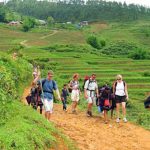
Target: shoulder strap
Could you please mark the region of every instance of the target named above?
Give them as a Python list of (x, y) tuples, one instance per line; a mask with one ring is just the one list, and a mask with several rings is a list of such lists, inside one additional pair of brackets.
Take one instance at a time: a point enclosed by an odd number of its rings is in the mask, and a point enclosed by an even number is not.
[(46, 81), (46, 77), (43, 81), (42, 79), (42, 87), (43, 87)]

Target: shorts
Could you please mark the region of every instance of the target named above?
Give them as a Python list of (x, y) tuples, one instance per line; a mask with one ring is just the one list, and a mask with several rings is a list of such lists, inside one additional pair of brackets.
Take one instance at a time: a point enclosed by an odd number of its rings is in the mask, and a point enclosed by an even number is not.
[(119, 103), (126, 102), (126, 96), (121, 96), (115, 95), (115, 99), (116, 103)]
[(48, 112), (52, 113), (53, 111), (53, 100), (49, 100), (46, 98), (45, 97), (43, 101), (44, 107), (46, 112)]
[(74, 101), (78, 102), (79, 100), (79, 90), (72, 90), (71, 96), (71, 100)]
[(87, 100), (87, 102), (91, 104), (92, 102), (92, 104), (96, 104), (96, 97), (88, 97)]

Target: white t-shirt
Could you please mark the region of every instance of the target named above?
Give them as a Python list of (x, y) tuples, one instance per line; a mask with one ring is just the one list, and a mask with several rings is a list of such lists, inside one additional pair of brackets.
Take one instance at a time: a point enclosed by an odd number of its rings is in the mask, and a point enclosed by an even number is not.
[(93, 90), (91, 91), (95, 90), (94, 91), (98, 88), (97, 82), (94, 80), (88, 80), (85, 82), (84, 89), (90, 90), (88, 91)]
[(115, 95), (121, 96), (125, 96), (125, 89), (124, 82), (122, 80), (121, 82), (117, 82), (116, 88)]

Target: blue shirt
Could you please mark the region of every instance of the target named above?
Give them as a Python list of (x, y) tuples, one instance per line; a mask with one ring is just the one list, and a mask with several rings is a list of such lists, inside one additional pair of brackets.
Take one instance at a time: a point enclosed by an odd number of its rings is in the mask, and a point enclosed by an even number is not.
[(57, 85), (55, 81), (54, 80), (42, 79), (41, 82), (42, 84), (44, 81), (43, 88), (42, 86), (43, 90), (44, 98), (48, 99), (50, 101), (51, 99), (52, 101), (54, 97), (53, 94), (53, 90), (57, 90)]

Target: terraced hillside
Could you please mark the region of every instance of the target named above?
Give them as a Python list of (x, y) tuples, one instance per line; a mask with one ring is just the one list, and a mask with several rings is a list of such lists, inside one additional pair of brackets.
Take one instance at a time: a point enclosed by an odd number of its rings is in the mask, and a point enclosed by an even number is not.
[[(55, 78), (59, 85), (60, 89), (64, 83), (68, 83), (72, 76), (76, 72), (80, 74), (80, 82), (82, 87), (83, 82), (82, 82), (85, 75), (89, 75), (93, 72), (97, 74), (97, 78), (99, 85), (103, 85), (107, 82), (112, 84), (117, 74), (122, 74), (125, 81), (128, 83), (129, 97), (130, 100), (128, 104), (128, 115), (129, 120), (133, 121), (145, 127), (146, 128), (150, 129), (150, 123), (149, 111), (145, 110), (143, 104), (144, 99), (147, 97), (149, 91), (150, 83), (150, 60), (138, 60), (138, 61), (119, 56), (117, 57), (113, 57), (101, 54), (99, 51), (96, 51), (85, 43), (86, 36), (96, 31), (99, 33), (93, 33), (107, 40), (109, 46), (109, 42), (113, 42), (116, 40), (122, 39), (128, 41), (135, 41), (141, 45), (149, 39), (149, 36), (145, 37), (146, 33), (142, 33), (141, 30), (144, 26), (148, 27), (147, 23), (143, 24), (139, 23), (135, 24), (131, 23), (131, 24), (122, 25), (118, 24), (106, 25), (97, 25), (87, 29), (83, 31), (68, 31), (63, 30), (53, 31), (44, 31), (38, 32), (33, 31), (28, 33), (24, 33), (20, 31), (13, 30), (7, 29), (0, 29), (4, 32), (0, 36), (3, 37), (4, 43), (9, 46), (9, 42), (5, 40), (5, 37), (11, 37), (11, 41), (15, 36), (17, 42), (20, 42), (27, 39), (26, 45), (30, 46), (21, 50), (22, 53), (26, 58), (28, 60), (34, 64), (40, 65), (42, 72), (42, 77), (46, 76), (46, 72), (50, 69), (54, 70), (55, 74)], [(148, 42), (144, 46), (148, 51)], [(80, 103), (84, 103), (82, 107), (85, 105), (83, 98), (82, 98)], [(145, 32), (149, 33), (149, 29), (146, 27)], [(144, 39), (144, 42), (138, 39)], [(98, 30), (97, 28), (103, 28)], [(19, 34), (16, 36), (17, 32)], [(118, 35), (121, 34), (121, 36)]]
[[(55, 78), (59, 84), (60, 89), (64, 83), (68, 83), (72, 76), (76, 72), (80, 74), (80, 79), (81, 87), (82, 89), (83, 80), (85, 75), (89, 75), (93, 73), (93, 72), (97, 74), (97, 79), (100, 86), (101, 86), (107, 82), (108, 83), (112, 84), (115, 79), (116, 74), (122, 74), (124, 78), (124, 79), (128, 84), (129, 95), (128, 114), (129, 120), (134, 121), (137, 123), (142, 125), (150, 129), (149, 120), (149, 112), (144, 109), (143, 102), (146, 97), (148, 94), (150, 85), (149, 80), (150, 82), (150, 76), (146, 76), (144, 73), (149, 72), (150, 66), (150, 61), (148, 60), (136, 61), (130, 59), (124, 58), (109, 58), (105, 56), (95, 55), (97, 54), (82, 53), (78, 54), (77, 52), (68, 52), (64, 53), (58, 52), (54, 52), (44, 51), (43, 55), (41, 56), (43, 50), (39, 50), (34, 53), (30, 51), (24, 51), (25, 54), (28, 58), (31, 61), (33, 57), (35, 58), (34, 62), (40, 64), (44, 69), (42, 72), (42, 76), (46, 76), (46, 70), (51, 69), (55, 70)], [(81, 103), (83, 102), (85, 106), (84, 99), (85, 98), (81, 98)]]

